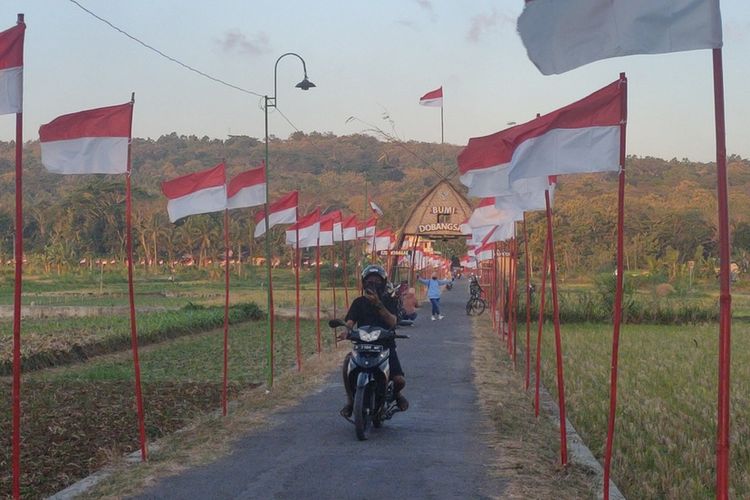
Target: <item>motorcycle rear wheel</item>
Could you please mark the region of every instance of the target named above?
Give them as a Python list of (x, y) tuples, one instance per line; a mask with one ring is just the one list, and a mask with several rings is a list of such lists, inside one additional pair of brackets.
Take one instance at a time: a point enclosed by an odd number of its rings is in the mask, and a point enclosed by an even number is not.
[(372, 415), (374, 403), (374, 392), (369, 385), (364, 388), (356, 391), (353, 410), (355, 427), (357, 438), (361, 441), (366, 440), (370, 424), (372, 420)]

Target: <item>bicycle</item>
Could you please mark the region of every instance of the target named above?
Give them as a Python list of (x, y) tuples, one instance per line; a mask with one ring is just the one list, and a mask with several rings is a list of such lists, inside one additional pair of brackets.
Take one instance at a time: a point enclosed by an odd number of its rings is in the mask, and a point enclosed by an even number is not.
[(483, 298), (484, 292), (476, 280), (472, 280), (470, 287), (470, 296), (466, 306), (466, 311), (467, 315), (481, 315), (486, 308), (486, 302)]

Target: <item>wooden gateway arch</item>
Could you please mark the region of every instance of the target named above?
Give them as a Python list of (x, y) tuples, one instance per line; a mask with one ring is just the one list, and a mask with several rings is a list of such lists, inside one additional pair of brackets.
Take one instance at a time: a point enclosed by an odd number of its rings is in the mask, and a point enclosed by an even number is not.
[(467, 198), (454, 187), (447, 179), (442, 179), (417, 202), (398, 233), (395, 247), (399, 253), (410, 253), (418, 246), (426, 244), (431, 247), (432, 241), (464, 237), (461, 232), (460, 225), (470, 217), (473, 210)]

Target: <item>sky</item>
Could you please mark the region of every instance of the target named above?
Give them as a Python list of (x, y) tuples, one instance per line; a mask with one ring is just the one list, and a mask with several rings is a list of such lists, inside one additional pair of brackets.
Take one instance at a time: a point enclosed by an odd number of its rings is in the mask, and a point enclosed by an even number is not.
[[(420, 96), (443, 85), (445, 142), (464, 146), (470, 137), (486, 135), (565, 106), (616, 80), (621, 71), (628, 76), (627, 154), (708, 162), (715, 160), (712, 59), (710, 50), (620, 58), (596, 62), (561, 75), (543, 76), (529, 60), (515, 27), (524, 0), (380, 0), (373, 2), (342, 0), (210, 0), (77, 0), (80, 4), (135, 37), (187, 65), (253, 93), (273, 95), (275, 63), (280, 55), (292, 51), (305, 58), (309, 79), (318, 86), (305, 93), (293, 87), (303, 78), (300, 60), (290, 56), (280, 60), (276, 75), (278, 112), (270, 109), (269, 134), (286, 139), (296, 129), (346, 135), (366, 131), (368, 122), (401, 139), (440, 143), (440, 109), (417, 105)], [(127, 102), (135, 91), (134, 136), (155, 138), (172, 132), (223, 139), (230, 135), (265, 136), (262, 98), (214, 82), (161, 57), (83, 11), (70, 0), (3, 0), (0, 12), (0, 31), (15, 25), (17, 12), (26, 15), (24, 114), (24, 140), (37, 140), (39, 126), (62, 114)], [(722, 0), (724, 77), (728, 153), (750, 158), (750, 1)], [(15, 119), (0, 115), (0, 141), (15, 138)]]

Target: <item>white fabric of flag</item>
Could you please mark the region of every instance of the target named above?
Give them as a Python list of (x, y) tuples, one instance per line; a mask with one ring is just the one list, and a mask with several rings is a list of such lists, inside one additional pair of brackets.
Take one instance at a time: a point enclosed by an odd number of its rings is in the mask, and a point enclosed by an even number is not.
[(598, 60), (637, 54), (656, 54), (703, 49), (721, 48), (722, 44), (722, 30), (719, 0), (531, 0), (526, 3), (523, 11), (518, 19), (517, 28), (531, 61), (546, 75), (562, 73)]

